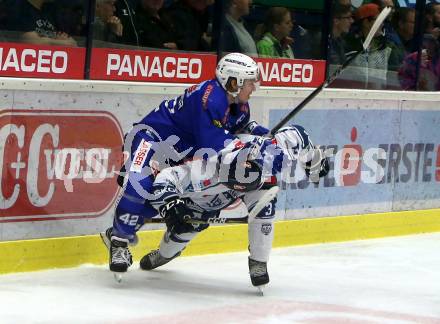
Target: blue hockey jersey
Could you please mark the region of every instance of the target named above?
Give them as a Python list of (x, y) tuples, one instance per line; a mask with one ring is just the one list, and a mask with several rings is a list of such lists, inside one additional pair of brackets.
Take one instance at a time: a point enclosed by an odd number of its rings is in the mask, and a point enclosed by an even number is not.
[(249, 123), (250, 113), (248, 104), (233, 104), (229, 105), (226, 92), (217, 80), (213, 79), (201, 83), (187, 88), (183, 94), (175, 98), (163, 101), (158, 107), (141, 120), (138, 124), (145, 124), (154, 129), (161, 138), (157, 140), (165, 140), (170, 136), (175, 135), (179, 137), (179, 142), (174, 145), (179, 153), (191, 148), (190, 152), (186, 157), (191, 158), (196, 151), (202, 148), (211, 148), (217, 152), (225, 147), (225, 142), (235, 139), (234, 134), (242, 129)]

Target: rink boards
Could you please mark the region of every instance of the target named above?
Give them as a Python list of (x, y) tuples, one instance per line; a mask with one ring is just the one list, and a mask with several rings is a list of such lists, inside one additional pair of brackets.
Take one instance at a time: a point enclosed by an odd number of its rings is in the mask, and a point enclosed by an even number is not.
[[(119, 194), (115, 179), (122, 158), (120, 154), (123, 134), (130, 129), (132, 123), (139, 120), (165, 97), (172, 98), (181, 93), (184, 87), (165, 84), (148, 85), (136, 83), (29, 80), (5, 79), (0, 94), (0, 152), (2, 180), (0, 194), (0, 249), (7, 257), (0, 267), (0, 272), (19, 271), (71, 266), (83, 263), (106, 263), (106, 254), (96, 234), (111, 225), (113, 204)], [(280, 182), (284, 190), (278, 196), (275, 246), (282, 246), (438, 231), (440, 223), (440, 119), (439, 94), (424, 93), (327, 90), (308, 105), (293, 121), (308, 129), (314, 142), (325, 148), (331, 160), (331, 173), (317, 185), (309, 184), (300, 170), (283, 175)], [(261, 88), (251, 100), (252, 117), (264, 125), (272, 126), (311, 91), (303, 89), (290, 90)], [(246, 226), (216, 226), (201, 234), (187, 250), (186, 254), (214, 253), (246, 249)], [(146, 226), (141, 245), (134, 250), (139, 255), (159, 244), (161, 225)], [(245, 211), (240, 207), (227, 212), (241, 215)]]

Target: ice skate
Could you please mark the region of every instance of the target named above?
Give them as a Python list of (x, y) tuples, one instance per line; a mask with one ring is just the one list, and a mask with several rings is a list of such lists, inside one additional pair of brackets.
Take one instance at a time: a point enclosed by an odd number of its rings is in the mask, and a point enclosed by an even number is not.
[(180, 256), (181, 252), (178, 252), (177, 254), (170, 258), (166, 258), (161, 255), (159, 251), (159, 249), (150, 252), (143, 257), (140, 262), (140, 268), (144, 270), (151, 270), (161, 266), (169, 262), (173, 259), (179, 256)]
[(269, 276), (267, 270), (267, 263), (254, 260), (250, 258), (248, 260), (250, 278), (253, 285), (253, 286), (257, 287), (258, 291), (260, 295), (264, 295), (263, 290), (263, 289), (269, 282)]
[(132, 264), (132, 256), (128, 248), (128, 240), (114, 236), (112, 236), (110, 242), (110, 249), (109, 253), (110, 255), (109, 265), (110, 271), (115, 272), (114, 277), (119, 283), (122, 279), (122, 273), (125, 273)]

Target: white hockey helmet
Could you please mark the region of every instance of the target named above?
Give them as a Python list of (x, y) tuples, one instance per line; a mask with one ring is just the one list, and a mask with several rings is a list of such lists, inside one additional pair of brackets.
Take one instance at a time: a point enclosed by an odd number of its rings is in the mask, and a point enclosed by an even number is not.
[[(253, 80), (257, 82), (259, 81), (260, 75), (259, 69), (257, 63), (250, 57), (244, 54), (240, 53), (230, 53), (225, 56), (218, 62), (216, 70), (216, 77), (224, 89), (229, 93), (235, 97), (243, 86), (245, 80)], [(237, 82), (238, 88), (237, 92), (232, 92), (227, 89), (227, 83), (231, 78), (235, 78)]]
[(218, 167), (220, 168), (219, 175), (219, 182), (221, 183), (230, 189), (243, 192), (256, 190), (262, 186), (264, 181), (262, 159), (261, 161), (255, 158), (254, 153), (255, 149), (261, 149), (255, 146), (256, 140), (248, 143), (244, 144), (244, 147), (227, 152), (226, 150), (220, 151), (221, 156), (218, 156)]

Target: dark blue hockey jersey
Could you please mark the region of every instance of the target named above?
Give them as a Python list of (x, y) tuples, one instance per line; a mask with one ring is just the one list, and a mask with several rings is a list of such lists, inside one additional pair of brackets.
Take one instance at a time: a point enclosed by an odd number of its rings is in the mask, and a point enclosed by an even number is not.
[(249, 123), (250, 113), (248, 104), (228, 104), (227, 93), (216, 79), (212, 79), (190, 87), (185, 90), (184, 94), (172, 99), (163, 101), (158, 107), (141, 120), (138, 124), (145, 124), (154, 129), (160, 137), (161, 140), (165, 140), (172, 135), (177, 135), (180, 140), (175, 146), (178, 152), (183, 152), (191, 147), (191, 152), (187, 155), (188, 159), (192, 157), (195, 151), (202, 148), (211, 148), (217, 152), (225, 147), (225, 141), (235, 139), (234, 134), (242, 129)]

